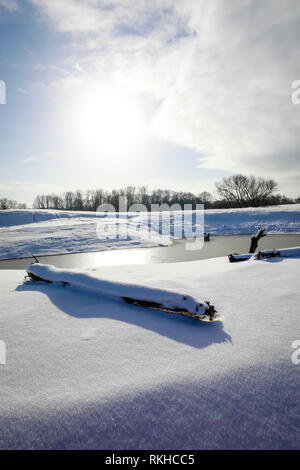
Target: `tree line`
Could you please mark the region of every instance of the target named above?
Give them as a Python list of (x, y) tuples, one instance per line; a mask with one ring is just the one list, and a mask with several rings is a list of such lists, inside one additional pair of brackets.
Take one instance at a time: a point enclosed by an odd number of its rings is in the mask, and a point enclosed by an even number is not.
[[(275, 180), (238, 174), (223, 178), (221, 181), (215, 183), (217, 197), (206, 191), (196, 194), (189, 192), (176, 191), (164, 189), (156, 189), (149, 191), (146, 186), (127, 186), (126, 188), (109, 191), (102, 189), (68, 191), (62, 194), (56, 194), (38, 195), (33, 202), (33, 207), (37, 209), (48, 209), (82, 211), (96, 211), (101, 204), (111, 204), (117, 211), (119, 207), (119, 198), (126, 195), (128, 207), (134, 204), (141, 204), (150, 211), (152, 205), (159, 205), (166, 204), (170, 206), (177, 204), (183, 207), (188, 203), (194, 210), (197, 204), (204, 204), (205, 209), (237, 208), (300, 203), (300, 198), (293, 199), (277, 193), (278, 185)], [(27, 204), (21, 204), (3, 197), (0, 201), (0, 209), (25, 209)]]
[(17, 201), (5, 198), (0, 198), (0, 210), (17, 209), (26, 209), (27, 207), (28, 206), (24, 203), (18, 203)]
[(292, 199), (280, 194), (273, 194), (278, 190), (278, 185), (274, 180), (251, 176), (245, 176), (239, 174), (224, 178), (216, 184), (217, 197), (206, 191), (196, 194), (189, 192), (185, 192), (162, 189), (157, 189), (150, 191), (144, 186), (129, 186), (122, 189), (107, 191), (100, 189), (83, 191), (77, 190), (73, 192), (69, 191), (59, 195), (55, 194), (45, 195), (40, 195), (35, 198), (34, 207), (40, 209), (49, 209), (83, 211), (96, 211), (99, 206), (105, 204), (111, 204), (117, 211), (119, 207), (119, 198), (122, 196), (127, 196), (128, 208), (134, 204), (142, 204), (150, 211), (152, 205), (159, 205), (166, 204), (170, 206), (178, 204), (182, 207), (186, 204), (190, 204), (194, 210), (197, 204), (203, 204), (206, 209), (234, 208), (253, 207), (272, 205), (300, 203), (300, 198)]

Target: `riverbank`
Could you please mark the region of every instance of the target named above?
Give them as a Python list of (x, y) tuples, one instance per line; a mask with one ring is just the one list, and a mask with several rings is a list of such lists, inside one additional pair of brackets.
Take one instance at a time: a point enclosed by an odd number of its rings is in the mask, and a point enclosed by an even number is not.
[[(170, 217), (170, 238), (165, 234), (158, 219), (158, 213), (153, 215), (152, 221), (148, 219), (149, 213), (131, 214), (110, 214), (106, 215), (87, 212), (75, 212), (43, 210), (19, 210), (15, 211), (0, 211), (0, 259), (27, 257), (33, 255), (48, 255), (96, 251), (105, 251), (131, 248), (161, 246), (169, 246), (181, 230), (181, 217)], [(259, 226), (265, 228), (267, 233), (280, 234), (288, 233), (293, 234), (300, 234), (300, 204), (292, 205), (257, 208), (222, 210), (211, 210), (205, 211), (204, 218), (205, 230), (213, 235), (224, 235), (253, 234)], [(199, 213), (193, 212), (187, 221), (186, 226), (189, 237), (199, 225)]]

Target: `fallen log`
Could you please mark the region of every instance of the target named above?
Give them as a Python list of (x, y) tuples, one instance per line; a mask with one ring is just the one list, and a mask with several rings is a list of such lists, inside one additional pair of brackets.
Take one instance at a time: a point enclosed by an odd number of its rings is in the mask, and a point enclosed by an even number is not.
[(253, 255), (247, 254), (242, 255), (238, 254), (230, 254), (228, 256), (230, 263), (239, 262), (241, 262), (249, 260)]
[[(37, 275), (30, 272), (27, 272), (27, 276), (25, 276), (25, 280), (27, 278), (33, 281), (38, 282), (45, 282), (51, 284), (55, 282), (51, 280), (44, 279), (38, 276)], [(59, 284), (64, 285), (70, 285), (70, 283), (65, 281), (59, 281)]]
[(236, 253), (228, 255), (229, 260), (231, 263), (236, 262), (240, 262), (249, 260), (253, 255), (258, 245), (259, 240), (267, 235), (265, 232), (265, 229), (259, 228), (256, 234), (251, 236), (251, 242), (249, 250), (249, 254), (246, 254), (240, 255)]
[(92, 291), (98, 294), (120, 299), (126, 303), (138, 306), (186, 316), (199, 321), (212, 320), (215, 318), (216, 308), (207, 301), (200, 302), (189, 295), (183, 295), (179, 293), (145, 286), (104, 280), (86, 273), (77, 272), (73, 270), (65, 270), (42, 264), (34, 264), (27, 267), (27, 277), (31, 280), (37, 282), (45, 282), (49, 284), (55, 284), (74, 287), (80, 289)]
[(274, 250), (268, 250), (260, 251), (259, 253), (255, 254), (241, 254), (243, 255), (235, 254), (231, 254), (228, 256), (229, 260), (231, 263), (235, 262), (239, 262), (246, 261), (250, 259), (254, 259), (257, 260), (267, 258), (279, 257), (281, 254), (278, 250), (272, 249)]
[(261, 251), (256, 255), (256, 259), (269, 258), (277, 257), (281, 256), (280, 252), (278, 250), (272, 249), (274, 250), (269, 250)]
[(127, 297), (121, 297), (127, 303), (146, 308), (162, 311), (168, 313), (177, 314), (191, 318), (195, 320), (201, 321), (205, 321), (209, 318), (210, 321), (213, 321), (217, 312), (214, 306), (210, 305), (209, 301), (204, 302), (207, 303), (205, 313), (202, 314), (192, 313), (187, 310), (183, 309), (172, 309), (164, 307), (163, 305), (156, 302), (139, 300)]

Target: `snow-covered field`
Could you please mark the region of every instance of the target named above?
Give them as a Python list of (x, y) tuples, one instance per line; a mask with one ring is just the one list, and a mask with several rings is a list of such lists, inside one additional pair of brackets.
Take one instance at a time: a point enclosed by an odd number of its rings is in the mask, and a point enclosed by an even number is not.
[[(120, 215), (109, 215), (105, 217), (95, 213), (83, 212), (29, 211), (16, 211), (12, 213), (1, 211), (0, 216), (0, 259), (5, 259), (23, 257), (35, 255), (96, 251), (136, 247), (156, 246), (160, 244), (168, 245), (170, 240), (153, 232), (150, 237), (148, 226), (142, 226), (137, 229), (137, 225), (131, 222), (131, 218)], [(8, 226), (4, 224), (15, 224)]]
[(0, 271), (1, 285), (0, 339), (6, 343), (6, 365), (0, 365), (1, 387), (0, 414), (0, 448), (45, 448), (160, 449), (247, 449), (292, 449), (299, 448), (300, 440), (299, 364), (295, 361), (300, 355), (291, 345), (300, 338), (299, 308), (300, 304), (299, 278), (300, 258), (295, 256), (230, 264), (227, 258), (161, 265), (110, 267), (88, 270), (85, 274), (110, 281), (132, 283), (186, 293), (199, 300), (209, 300), (218, 308), (219, 316), (217, 321), (205, 323), (167, 313), (126, 304), (122, 301), (84, 288), (23, 281), (24, 273), (17, 271)]
[[(162, 227), (158, 222), (158, 214), (154, 215), (151, 223), (147, 213), (133, 214), (110, 214), (105, 217), (95, 213), (41, 210), (19, 210), (15, 211), (0, 211), (0, 259), (5, 259), (38, 255), (118, 249), (134, 247), (145, 247), (170, 244), (172, 238), (182, 220), (178, 217), (171, 221), (171, 238), (162, 234)], [(264, 227), (268, 233), (300, 233), (300, 204), (252, 209), (208, 210), (204, 214), (205, 230), (215, 235), (248, 234), (255, 232), (259, 226)], [(192, 233), (199, 222), (195, 211), (186, 226)]]

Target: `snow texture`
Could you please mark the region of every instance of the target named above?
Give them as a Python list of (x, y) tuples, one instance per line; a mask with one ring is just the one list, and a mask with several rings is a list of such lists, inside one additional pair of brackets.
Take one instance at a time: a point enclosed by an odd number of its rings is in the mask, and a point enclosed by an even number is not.
[(300, 337), (299, 311), (300, 299), (299, 282), (300, 260), (294, 252), (292, 257), (280, 257), (232, 264), (225, 258), (173, 264), (108, 267), (83, 271), (82, 274), (98, 277), (112, 283), (141, 284), (150, 288), (184, 292), (195, 298), (210, 299), (219, 311), (220, 317), (216, 322), (199, 322), (180, 316), (129, 305), (114, 297), (71, 286), (24, 281), (22, 271), (1, 270), (0, 339), (6, 343), (6, 365), (0, 365), (1, 389), (0, 412), (0, 448), (55, 449), (298, 449), (300, 443), (299, 364), (291, 359), (298, 352), (292, 347)]

